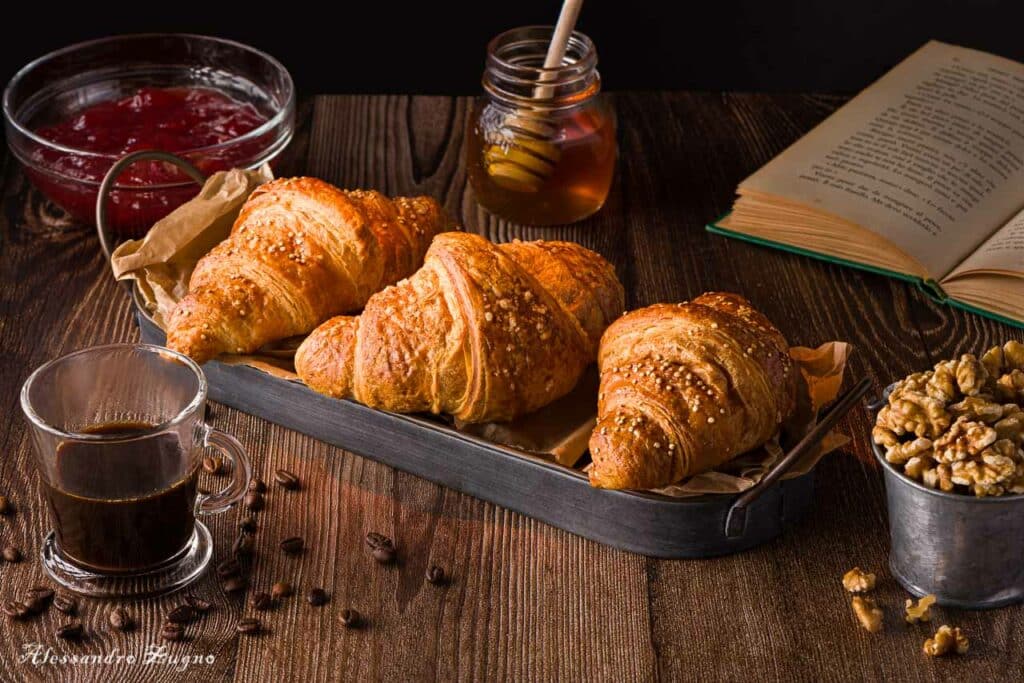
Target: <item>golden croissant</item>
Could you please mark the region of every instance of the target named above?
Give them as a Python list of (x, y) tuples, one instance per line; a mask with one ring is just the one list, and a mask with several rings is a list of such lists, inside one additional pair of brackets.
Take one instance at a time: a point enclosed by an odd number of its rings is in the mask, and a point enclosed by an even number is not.
[(604, 488), (658, 488), (713, 468), (768, 441), (795, 408), (799, 379), (783, 335), (741, 295), (711, 292), (682, 305), (659, 304), (635, 311), (618, 319), (603, 335), (599, 352), (600, 383), (597, 424), (589, 442), (593, 465), (589, 472), (591, 485)]
[(167, 345), (202, 363), (222, 353), (250, 353), (275, 340), (306, 333), (331, 316), (361, 308), (372, 294), (417, 270), (433, 236), (450, 225), (437, 201), (427, 197), (389, 199), (375, 191), (343, 191), (323, 181), (305, 177), (273, 180), (257, 188), (243, 206), (229, 237), (200, 259), (190, 279), (188, 294), (180, 301), (168, 319)]
[(505, 421), (533, 411), (570, 392), (587, 365), (594, 361), (601, 333), (623, 308), (624, 293), (611, 265), (595, 253), (569, 242), (518, 242), (496, 245), (477, 235), (451, 232), (437, 236), (426, 254), (424, 266), (410, 278), (373, 296), (359, 317), (335, 317), (314, 330), (298, 349), (295, 360), (298, 375), (314, 390), (336, 397), (354, 399), (372, 407), (394, 411), (448, 413), (465, 422)]

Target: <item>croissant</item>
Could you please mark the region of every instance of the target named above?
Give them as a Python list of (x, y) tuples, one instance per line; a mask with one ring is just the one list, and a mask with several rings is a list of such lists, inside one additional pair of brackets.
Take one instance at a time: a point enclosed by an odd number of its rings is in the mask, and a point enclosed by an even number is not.
[(388, 199), (376, 191), (343, 191), (323, 181), (305, 177), (273, 180), (257, 188), (244, 205), (228, 238), (200, 259), (190, 279), (189, 291), (172, 312), (167, 328), (167, 345), (202, 363), (222, 353), (250, 353), (272, 341), (306, 333), (331, 316), (361, 308), (372, 294), (418, 269), (432, 236), (448, 228), (448, 221), (436, 200), (426, 197)]
[(592, 486), (604, 488), (658, 488), (710, 469), (766, 442), (795, 408), (799, 379), (788, 352), (788, 344), (780, 332), (741, 295), (711, 292), (681, 305), (658, 304), (624, 315), (609, 327), (602, 338), (599, 353), (600, 382), (597, 424), (589, 442), (593, 465), (588, 473)]
[(372, 296), (360, 317), (335, 317), (317, 328), (300, 346), (294, 359), (298, 374), (313, 390), (340, 398), (352, 398), (370, 406), (393, 411), (446, 413), (469, 423), (506, 420), (534, 411), (569, 392), (595, 356), (602, 331), (623, 309), (624, 293), (611, 265), (596, 254), (574, 243), (535, 241), (496, 245), (477, 235), (451, 232), (436, 237), (425, 257), (424, 266), (411, 277)]

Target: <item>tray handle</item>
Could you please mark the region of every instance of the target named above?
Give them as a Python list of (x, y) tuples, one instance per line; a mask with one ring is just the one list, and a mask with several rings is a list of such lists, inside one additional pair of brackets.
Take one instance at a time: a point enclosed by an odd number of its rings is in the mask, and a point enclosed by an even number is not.
[(781, 477), (811, 448), (817, 445), (827, 433), (853, 406), (861, 398), (865, 395), (872, 385), (870, 378), (864, 377), (837, 399), (811, 430), (754, 486), (742, 494), (728, 510), (725, 523), (725, 533), (728, 538), (738, 538), (744, 534), (746, 527), (746, 510), (773, 484)]
[(194, 181), (201, 185), (205, 183), (207, 177), (190, 162), (179, 156), (159, 150), (141, 150), (124, 155), (108, 170), (101, 183), (98, 191), (96, 207), (96, 228), (101, 247), (109, 265), (113, 249), (114, 240), (107, 221), (107, 200), (116, 180), (126, 168), (139, 161), (161, 161), (172, 164), (180, 169)]

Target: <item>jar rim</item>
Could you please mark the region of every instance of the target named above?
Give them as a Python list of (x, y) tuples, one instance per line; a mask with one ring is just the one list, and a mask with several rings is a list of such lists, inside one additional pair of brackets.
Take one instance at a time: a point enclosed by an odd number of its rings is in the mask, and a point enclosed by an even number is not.
[[(563, 106), (570, 100), (570, 104), (593, 95), (599, 90), (600, 78), (596, 68), (598, 60), (596, 48), (592, 40), (580, 31), (572, 31), (561, 65), (553, 67), (543, 67), (543, 61), (554, 32), (554, 26), (530, 25), (503, 31), (488, 42), (487, 59), (483, 80), (484, 89), (498, 97), (518, 102), (529, 101), (532, 105)], [(544, 88), (546, 95), (537, 94), (540, 88)]]

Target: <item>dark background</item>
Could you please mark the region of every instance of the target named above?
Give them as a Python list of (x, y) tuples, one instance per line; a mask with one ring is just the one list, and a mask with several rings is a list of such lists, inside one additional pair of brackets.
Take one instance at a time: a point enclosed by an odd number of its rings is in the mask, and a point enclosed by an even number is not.
[[(1001, 0), (860, 0), (804, 2), (797, 0), (763, 0), (683, 2), (588, 0), (578, 26), (597, 43), (605, 88), (856, 92), (930, 38), (966, 45), (1024, 61), (1024, 2)], [(86, 1), (70, 9), (54, 3), (16, 0), (18, 10), (5, 12), (0, 50), (0, 78), (5, 83), (19, 66), (52, 49), (86, 39), (123, 32), (174, 31), (214, 34), (250, 43), (275, 55), (290, 69), (302, 93), (377, 93), (392, 92), (472, 94), (478, 91), (487, 40), (504, 29), (534, 23), (553, 24), (561, 4), (558, 0), (481, 0), (471, 3), (435, 1), (408, 3), (373, 0), (313, 2), (138, 2), (126, 5)]]

